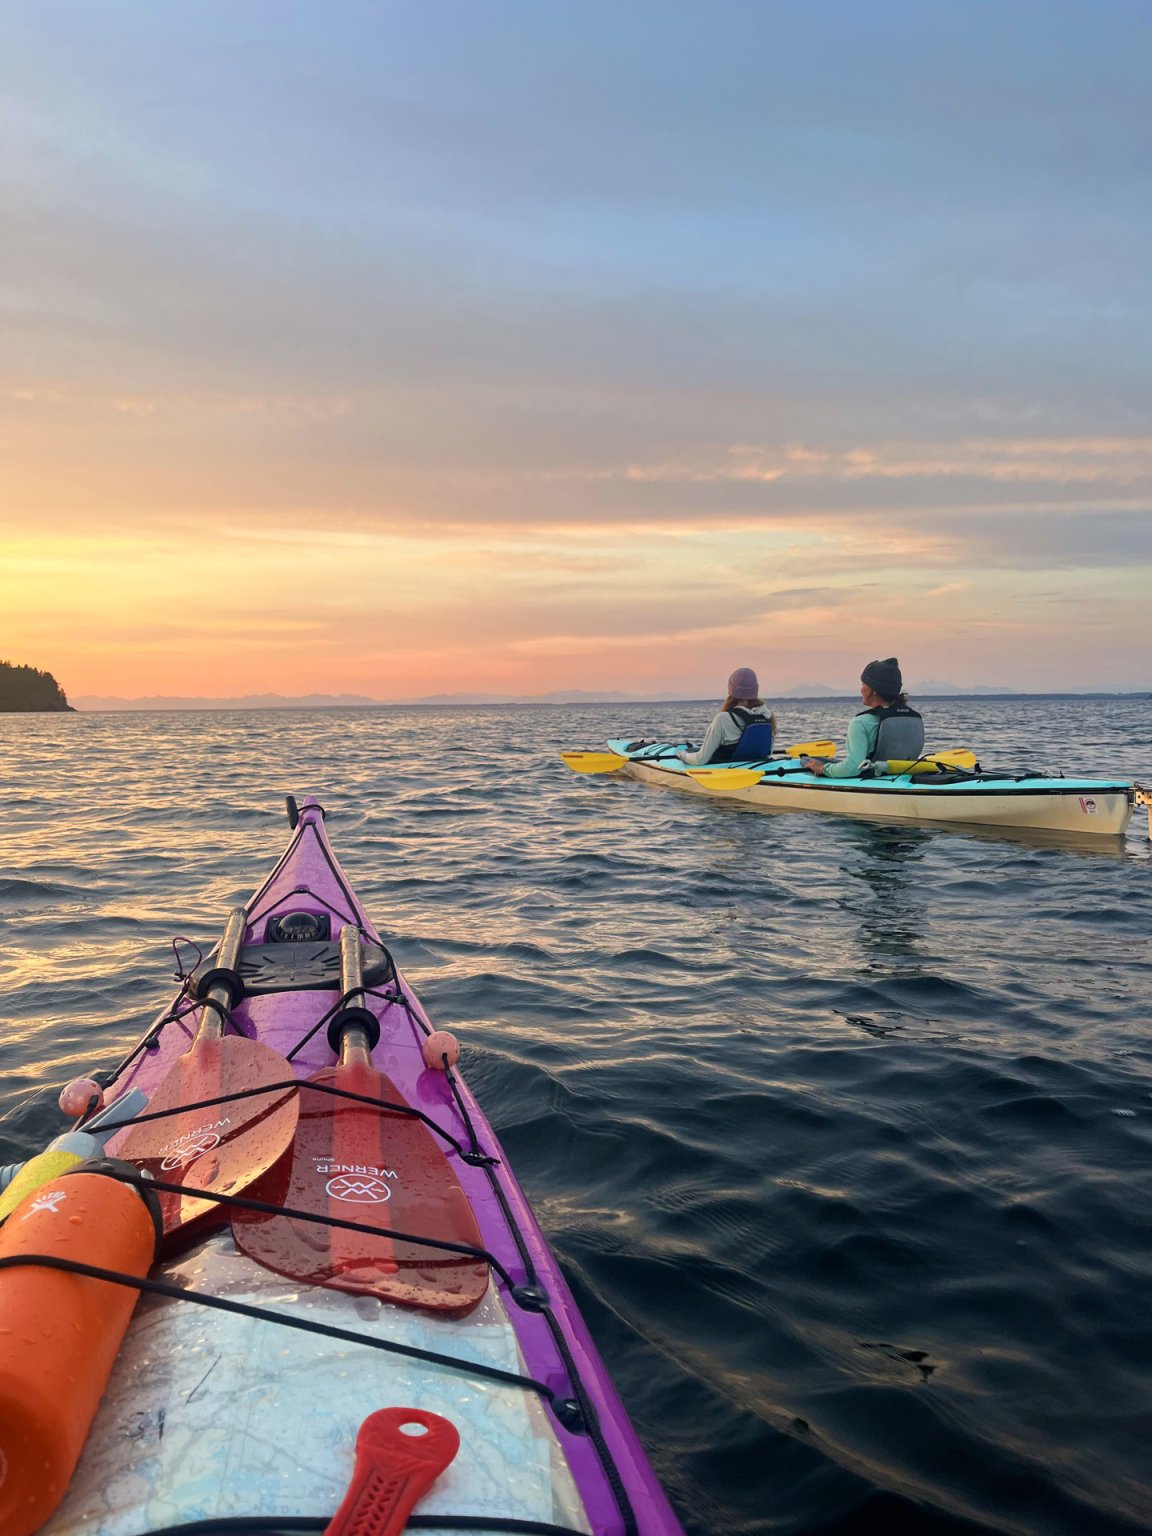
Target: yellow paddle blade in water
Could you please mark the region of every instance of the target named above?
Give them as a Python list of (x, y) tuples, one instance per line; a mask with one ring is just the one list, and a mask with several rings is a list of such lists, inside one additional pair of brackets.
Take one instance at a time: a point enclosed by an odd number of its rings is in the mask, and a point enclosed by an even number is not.
[(573, 772), (589, 774), (607, 773), (616, 771), (628, 762), (628, 758), (620, 754), (605, 750), (594, 751), (570, 750), (561, 753), (562, 760)]

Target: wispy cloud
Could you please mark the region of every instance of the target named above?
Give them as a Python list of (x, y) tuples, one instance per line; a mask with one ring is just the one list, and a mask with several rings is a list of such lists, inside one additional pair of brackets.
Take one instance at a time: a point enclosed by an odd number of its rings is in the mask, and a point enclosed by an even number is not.
[(867, 479), (898, 480), (961, 477), (993, 483), (1142, 485), (1152, 491), (1152, 437), (1114, 438), (1089, 439), (963, 440), (956, 442), (899, 442), (835, 449), (808, 444), (763, 445), (736, 444), (720, 452), (644, 464), (548, 471), (527, 477), (547, 483), (566, 480), (674, 483), (756, 482), (761, 483), (839, 483)]

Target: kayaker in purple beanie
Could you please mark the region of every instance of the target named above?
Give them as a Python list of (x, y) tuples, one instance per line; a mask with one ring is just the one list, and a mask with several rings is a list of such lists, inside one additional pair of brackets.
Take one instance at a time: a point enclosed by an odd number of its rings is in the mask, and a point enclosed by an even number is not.
[(880, 765), (879, 771), (886, 771), (887, 760), (916, 760), (924, 749), (924, 730), (922, 716), (908, 705), (897, 657), (870, 661), (862, 671), (860, 693), (865, 708), (849, 722), (844, 760), (831, 762), (818, 758), (806, 758), (803, 765), (814, 775), (832, 778), (858, 777), (868, 765)]
[(764, 705), (759, 695), (759, 683), (755, 672), (749, 667), (739, 667), (728, 678), (727, 696), (721, 709), (711, 720), (698, 751), (680, 751), (677, 755), (683, 762), (696, 766), (723, 762), (760, 760), (769, 757), (776, 728), (776, 715)]

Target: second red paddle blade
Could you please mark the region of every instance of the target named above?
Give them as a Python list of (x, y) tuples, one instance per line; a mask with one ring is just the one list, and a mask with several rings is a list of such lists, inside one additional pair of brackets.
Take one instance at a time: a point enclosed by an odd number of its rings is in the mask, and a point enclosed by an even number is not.
[[(214, 1194), (234, 1194), (248, 1187), (284, 1156), (292, 1142), (300, 1107), (295, 1088), (279, 1089), (188, 1111), (185, 1105), (247, 1092), (291, 1077), (286, 1061), (270, 1048), (239, 1035), (197, 1040), (188, 1052), (179, 1058), (148, 1103), (148, 1113), (171, 1112), (132, 1128), (116, 1155), (135, 1163), (160, 1180), (202, 1188)], [(188, 1194), (159, 1193), (167, 1234), (209, 1213), (223, 1212), (219, 1203)]]
[[(291, 1158), (270, 1172), (252, 1192), (256, 1198), (319, 1215), (480, 1247), (480, 1232), (465, 1193), (439, 1142), (424, 1124), (412, 1116), (362, 1105), (310, 1090), (309, 1083), (333, 1085), (345, 1091), (394, 1102), (404, 1102), (391, 1081), (366, 1063), (353, 1062), (327, 1069), (301, 1084), (301, 1111)], [(236, 1242), (251, 1258), (290, 1278), (449, 1314), (462, 1315), (476, 1307), (488, 1288), (487, 1263), (381, 1234), (355, 1233), (285, 1216), (236, 1210), (232, 1219)]]

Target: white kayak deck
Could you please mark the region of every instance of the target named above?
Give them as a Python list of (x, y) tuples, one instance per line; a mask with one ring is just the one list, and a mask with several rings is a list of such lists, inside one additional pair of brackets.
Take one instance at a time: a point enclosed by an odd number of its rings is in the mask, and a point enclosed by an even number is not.
[[(357, 1430), (369, 1410), (393, 1406), (425, 1409), (450, 1419), (462, 1433), (459, 1453), (420, 1503), (420, 1512), (547, 1521), (591, 1531), (563, 1456), (538, 1399), (533, 1393), (445, 1367), (185, 1302), (145, 1295), (136, 1312), (68, 1494), (40, 1536), (131, 1536), (188, 1522), (260, 1515), (330, 1517), (347, 1490)], [(496, 1286), (473, 1313), (462, 1319), (440, 1317), (323, 1287), (299, 1285), (261, 1268), (241, 1254), (227, 1231), (154, 1272), (157, 1278), (201, 1292), (515, 1372), (525, 1367)]]

